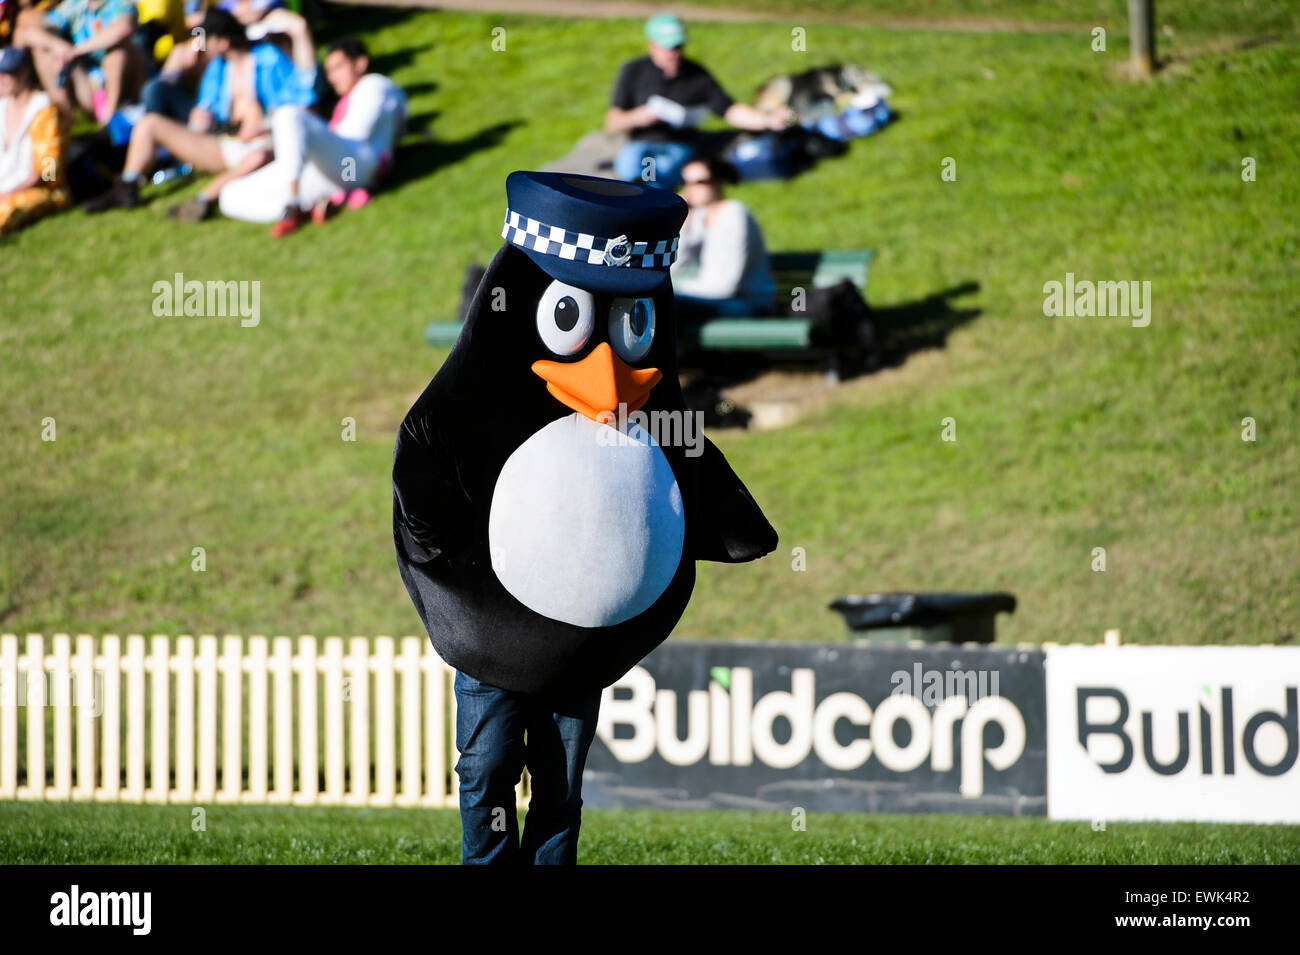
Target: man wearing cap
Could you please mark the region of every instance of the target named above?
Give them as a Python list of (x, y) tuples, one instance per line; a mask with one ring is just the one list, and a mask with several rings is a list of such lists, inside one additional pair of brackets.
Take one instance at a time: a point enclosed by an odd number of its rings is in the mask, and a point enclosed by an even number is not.
[(683, 21), (671, 13), (653, 15), (644, 26), (649, 54), (626, 63), (620, 71), (605, 120), (605, 130), (610, 133), (628, 133), (632, 138), (620, 151), (614, 161), (614, 173), (623, 180), (642, 180), (664, 188), (677, 188), (682, 167), (697, 151), (698, 137), (693, 129), (710, 111), (735, 127), (748, 130), (780, 130), (790, 123), (794, 114), (786, 107), (768, 113), (732, 100), (704, 66), (683, 56), (687, 37)]

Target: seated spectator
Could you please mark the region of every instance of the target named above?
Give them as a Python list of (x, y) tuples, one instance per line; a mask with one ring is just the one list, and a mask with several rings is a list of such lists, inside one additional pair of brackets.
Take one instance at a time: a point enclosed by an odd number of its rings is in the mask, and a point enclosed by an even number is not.
[(769, 315), (774, 309), (774, 286), (762, 231), (744, 203), (724, 197), (724, 185), (739, 180), (735, 168), (719, 158), (692, 159), (683, 169), (684, 184), (681, 192), (690, 209), (679, 238), (678, 257), (670, 268), (679, 321), (686, 323), (717, 316), (734, 317)]
[(210, 60), (206, 43), (185, 42), (175, 44), (165, 59), (157, 75), (144, 84), (141, 93), (141, 101), (146, 113), (155, 113), (186, 123), (197, 101), (197, 93), (201, 78)]
[(14, 44), (30, 48), (41, 84), (66, 120), (71, 120), (78, 105), (103, 125), (124, 104), (136, 98), (146, 73), (145, 59), (133, 36), (137, 27), (137, 12), (131, 0), (63, 0), (46, 13), (35, 7), (20, 14)]
[(204, 71), (197, 104), (191, 112), (188, 126), (158, 113), (146, 113), (132, 130), (123, 172), (106, 194), (85, 204), (86, 212), (99, 212), (116, 207), (131, 208), (141, 204), (139, 189), (141, 176), (155, 163), (159, 148), (165, 148), (176, 161), (191, 164), (195, 170), (218, 174), (196, 198), (168, 212), (189, 222), (209, 217), (222, 185), (271, 161), (271, 134), (265, 121), (274, 110), (283, 105), (310, 105), (314, 100), (314, 65), (310, 75), (298, 69), (294, 62), (271, 43), (251, 43), (242, 25), (227, 11), (210, 8), (202, 23), (211, 60)]
[(345, 200), (354, 209), (368, 201), (369, 192), (390, 167), (396, 144), (405, 123), (406, 103), (402, 90), (381, 74), (369, 72), (369, 54), (359, 39), (343, 39), (332, 45), (323, 63), (327, 80), (340, 98), (329, 124), (301, 107), (282, 107), (271, 116), (274, 162), (225, 186), (220, 193), (220, 210), (227, 216), (258, 222), (277, 221), (271, 231), (277, 238), (300, 227), (310, 217), (319, 224)]
[[(709, 110), (733, 126), (748, 130), (777, 130), (790, 124), (794, 114), (786, 107), (767, 113), (732, 100), (703, 65), (684, 57), (686, 35), (684, 23), (671, 13), (650, 17), (645, 26), (649, 55), (627, 62), (619, 72), (605, 120), (605, 130), (610, 133), (627, 133), (632, 137), (614, 158), (614, 174), (622, 180), (643, 180), (665, 188), (677, 188), (683, 164), (697, 152), (698, 137), (693, 128)], [(653, 162), (653, 177), (649, 171), (647, 159)]]
[[(178, 43), (171, 50), (157, 76), (145, 85), (140, 98), (147, 112), (158, 113), (182, 122), (186, 121), (197, 101), (197, 88), (210, 58), (206, 51), (206, 44)], [(314, 44), (306, 20), (301, 16), (286, 9), (275, 9), (265, 13), (261, 21), (246, 27), (246, 35), (252, 40), (282, 34), (288, 39), (288, 51), (295, 65), (305, 75), (315, 70)], [(201, 19), (195, 26), (202, 27)]]
[(48, 213), (69, 206), (69, 195), (64, 183), (64, 145), (59, 113), (49, 96), (41, 90), (29, 52), (21, 47), (0, 48), (0, 234), (7, 234)]

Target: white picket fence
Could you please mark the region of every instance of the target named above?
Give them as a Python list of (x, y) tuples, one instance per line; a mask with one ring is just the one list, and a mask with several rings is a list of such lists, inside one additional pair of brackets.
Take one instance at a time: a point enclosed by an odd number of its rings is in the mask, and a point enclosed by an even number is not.
[[(126, 636), (91, 637), (54, 634), (47, 653), (43, 635), (27, 634), (23, 653), (16, 634), (0, 634), (0, 799), (426, 807), (457, 806), (454, 671), (439, 658), (426, 638), (404, 637), (399, 642), (388, 636), (350, 638), (326, 637), (319, 653), (316, 637), (208, 636)], [(25, 719), (26, 759), (19, 772), (19, 714)], [(516, 788), (520, 806), (527, 806), (527, 773)]]

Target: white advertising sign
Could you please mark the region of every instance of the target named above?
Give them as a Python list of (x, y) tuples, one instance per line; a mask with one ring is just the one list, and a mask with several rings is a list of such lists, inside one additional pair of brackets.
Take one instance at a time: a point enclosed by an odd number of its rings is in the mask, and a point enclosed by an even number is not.
[(1297, 694), (1300, 683), (1300, 647), (1182, 647), (1073, 645), (1047, 648), (1045, 661), (1047, 716), (1047, 798), (1050, 819), (1300, 822), (1300, 733)]

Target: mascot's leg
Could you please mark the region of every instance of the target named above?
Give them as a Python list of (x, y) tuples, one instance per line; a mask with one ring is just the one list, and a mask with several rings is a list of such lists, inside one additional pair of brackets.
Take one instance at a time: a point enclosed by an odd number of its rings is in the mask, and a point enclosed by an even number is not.
[(526, 762), (530, 775), (531, 792), (520, 852), (523, 864), (575, 864), (581, 816), (581, 789), (583, 772), (588, 752), (595, 735), (602, 690), (597, 690), (536, 697), (528, 731)]
[(491, 686), (457, 670), (454, 681), (457, 706), (456, 723), (456, 745), (460, 755), (455, 767), (459, 780), (459, 793), (462, 828), (462, 862), (466, 864), (512, 864), (519, 861), (519, 843), (515, 788), (520, 778), (524, 762), (524, 736), (530, 712), (530, 697)]

